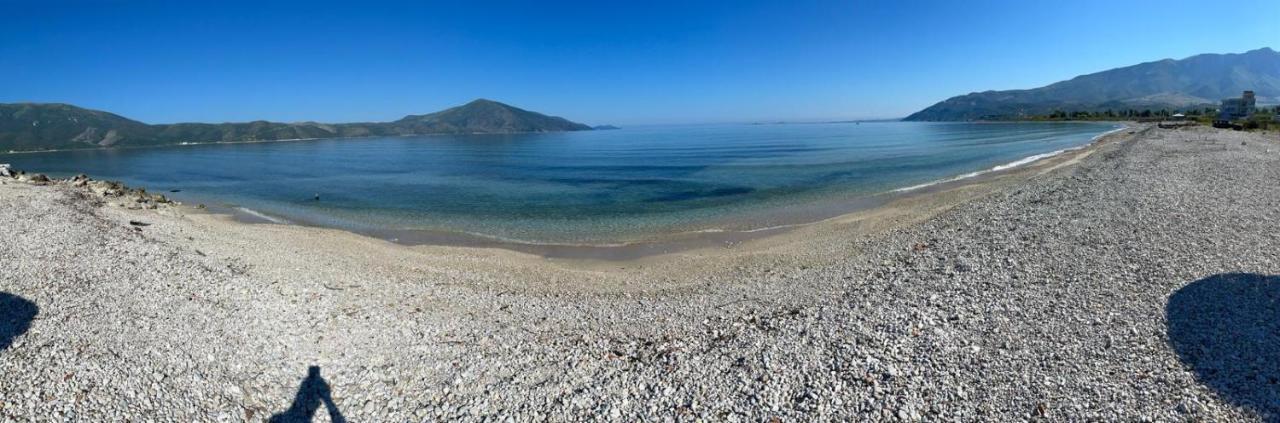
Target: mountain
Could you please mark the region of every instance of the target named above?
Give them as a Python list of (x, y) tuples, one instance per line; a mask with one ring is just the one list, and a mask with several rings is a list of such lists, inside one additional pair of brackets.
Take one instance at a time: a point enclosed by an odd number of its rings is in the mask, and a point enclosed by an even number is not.
[(1244, 90), (1254, 90), (1260, 103), (1280, 103), (1280, 53), (1267, 47), (1238, 54), (1202, 54), (1179, 60), (1166, 59), (1081, 76), (1034, 89), (979, 92), (953, 97), (908, 116), (905, 121), (946, 121), (988, 119), (1004, 119), (1046, 114), (1056, 111), (1102, 111), (1108, 109), (1172, 109), (1196, 106), (1217, 106), (1223, 98), (1239, 97)]
[(106, 112), (81, 108), (66, 104), (39, 103), (0, 104), (0, 151), (25, 151), (32, 150), (161, 145), (191, 142), (225, 142), (396, 135), (498, 133), (546, 132), (592, 130), (587, 125), (518, 108), (494, 101), (480, 99), (457, 107), (423, 115), (410, 115), (392, 122), (326, 124), (313, 122), (289, 123), (258, 121), (239, 123), (186, 123), (150, 125)]
[(395, 129), (409, 133), (503, 133), (546, 132), (592, 130), (590, 126), (570, 121), (560, 117), (549, 116), (521, 109), (490, 100), (478, 99), (464, 105), (425, 115), (411, 115), (391, 123)]
[(64, 104), (0, 104), (0, 150), (25, 150), (64, 147), (74, 145), (85, 147), (109, 147), (126, 140), (149, 144), (152, 138), (152, 128), (145, 124), (106, 112), (84, 109)]

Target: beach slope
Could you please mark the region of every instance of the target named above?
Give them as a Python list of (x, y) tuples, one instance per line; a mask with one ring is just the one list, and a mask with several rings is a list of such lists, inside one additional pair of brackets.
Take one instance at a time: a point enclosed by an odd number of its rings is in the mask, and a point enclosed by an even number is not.
[(111, 206), (100, 196), (67, 184), (39, 185), (4, 179), (0, 197), (0, 420), (116, 420), (261, 421), (272, 418), (363, 421), (514, 420), (716, 421), (907, 420), (1135, 420), (1276, 421), (1280, 416), (1276, 351), (1280, 351), (1280, 145), (1275, 135), (1194, 128), (1174, 130), (1139, 127), (1008, 175), (979, 180), (887, 206), (900, 211), (837, 218), (719, 251), (697, 251), (619, 262), (554, 260), (508, 250), (400, 245), (329, 229), (245, 223), (170, 206), (138, 210)]

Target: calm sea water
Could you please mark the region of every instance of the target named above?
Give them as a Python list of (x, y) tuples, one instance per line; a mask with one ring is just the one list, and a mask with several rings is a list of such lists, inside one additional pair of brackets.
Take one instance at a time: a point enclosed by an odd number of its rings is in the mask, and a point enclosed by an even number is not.
[(539, 134), (397, 137), (0, 155), (17, 168), (62, 176), (83, 172), (97, 179), (115, 179), (156, 192), (182, 191), (169, 196), (185, 201), (246, 208), (289, 221), (359, 230), (417, 230), (465, 233), (529, 242), (596, 243), (639, 239), (653, 233), (728, 227), (748, 229), (755, 215), (822, 202), (839, 202), (990, 168), (1038, 154), (1080, 146), (1115, 125), (1083, 123), (876, 123), (640, 127), (618, 130)]

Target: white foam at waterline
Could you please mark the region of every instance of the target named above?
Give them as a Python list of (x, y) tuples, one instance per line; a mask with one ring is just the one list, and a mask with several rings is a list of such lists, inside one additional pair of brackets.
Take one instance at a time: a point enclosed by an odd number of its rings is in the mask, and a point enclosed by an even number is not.
[(291, 224), (293, 223), (285, 219), (271, 216), (265, 214), (248, 208), (242, 207), (233, 207), (237, 210), (241, 212), (273, 223), (280, 224)]
[(972, 172), (949, 178), (927, 182), (922, 184), (892, 190), (892, 192), (905, 192), (927, 187), (943, 183), (952, 182), (976, 177), (984, 174), (1006, 170), (1022, 166), (1043, 159), (1055, 156), (1070, 151), (1077, 150), (1084, 147), (1082, 146), (1033, 155), (1015, 161), (1000, 165), (995, 166), (989, 169)]
[(1078, 148), (1064, 149), (1030, 156), (1005, 164), (996, 166), (988, 170), (988, 172), (1005, 170), (1017, 167), (1031, 163), (1041, 159), (1052, 157), (1068, 151), (1079, 149)]
[(1006, 170), (1025, 165), (1043, 159), (1055, 156), (1063, 153), (1080, 149), (1092, 144), (1103, 137), (1128, 128), (1126, 125), (1121, 127), (1102, 133), (1091, 138), (1089, 143), (1079, 146), (1030, 156), (1004, 164), (995, 166), (989, 169), (972, 172), (949, 178), (932, 181), (912, 186), (892, 190), (891, 192), (902, 192), (911, 191), (943, 183), (952, 182), (975, 177), (988, 173)]

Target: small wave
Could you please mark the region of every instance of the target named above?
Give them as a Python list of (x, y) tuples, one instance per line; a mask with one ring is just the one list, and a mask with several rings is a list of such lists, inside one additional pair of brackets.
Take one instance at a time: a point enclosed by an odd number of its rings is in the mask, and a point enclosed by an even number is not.
[(949, 178), (932, 181), (912, 186), (892, 190), (892, 192), (902, 192), (911, 191), (943, 183), (958, 181), (975, 177), (989, 173), (1002, 171), (1022, 166), (1036, 161), (1055, 156), (1070, 151), (1077, 150), (1084, 147), (1082, 146), (1033, 155), (1008, 163), (995, 166), (989, 169), (972, 172)]
[(895, 189), (890, 192), (904, 192), (911, 191), (939, 184), (966, 179), (978, 176), (982, 174), (990, 172), (991, 170), (985, 171), (976, 171), (953, 177), (944, 179), (936, 180), (916, 185)]
[(271, 216), (248, 208), (236, 206), (234, 209), (245, 214), (277, 224), (291, 224), (293, 223), (285, 219)]
[(987, 171), (990, 172), (1006, 170), (1024, 165), (1046, 158), (1052, 157), (1063, 153), (1069, 151), (1078, 149), (1079, 147), (1074, 148), (1064, 149), (1030, 156), (1006, 164), (995, 166)]
[(928, 182), (920, 184), (892, 190), (891, 192), (907, 192), (943, 183), (952, 182), (971, 178), (988, 173), (1006, 170), (1018, 167), (1067, 152), (1082, 149), (1106, 136), (1123, 130), (1127, 128), (1126, 126), (1121, 126), (1117, 128), (1097, 135), (1090, 139), (1090, 142), (1084, 145), (1033, 155), (1007, 163), (995, 166), (989, 169), (972, 172), (953, 177)]
[(1119, 125), (1114, 129), (1103, 133), (1091, 138), (1090, 143), (1095, 142), (1104, 137), (1111, 134), (1122, 131), (1129, 128), (1127, 125)]

